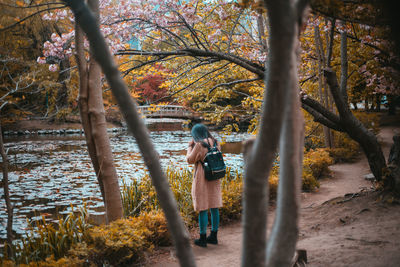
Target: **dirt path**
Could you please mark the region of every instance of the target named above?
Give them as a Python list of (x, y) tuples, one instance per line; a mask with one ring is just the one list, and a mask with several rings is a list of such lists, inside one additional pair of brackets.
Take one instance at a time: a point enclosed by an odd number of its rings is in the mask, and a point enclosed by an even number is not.
[[(370, 173), (366, 158), (361, 154), (360, 160), (354, 163), (335, 164), (331, 168), (333, 177), (321, 180), (321, 185), (318, 191), (313, 193), (302, 193), (302, 203), (300, 213), (300, 231), (298, 248), (307, 250), (308, 258), (308, 266), (367, 266), (376, 267), (380, 266), (391, 267), (400, 266), (400, 209), (400, 205), (393, 205), (377, 200), (377, 195), (372, 190), (372, 184), (364, 179), (364, 175)], [(219, 245), (215, 246), (211, 245), (207, 248), (193, 247), (196, 259), (197, 266), (203, 267), (217, 266), (221, 267), (240, 266), (242, 233), (241, 222), (221, 227), (219, 231)], [(150, 257), (147, 266), (179, 266), (171, 248), (164, 248), (156, 254)], [(385, 156), (388, 157), (394, 131), (399, 131), (400, 127), (387, 126), (382, 128), (378, 138), (382, 144)], [(270, 225), (273, 220), (273, 209), (268, 219)]]

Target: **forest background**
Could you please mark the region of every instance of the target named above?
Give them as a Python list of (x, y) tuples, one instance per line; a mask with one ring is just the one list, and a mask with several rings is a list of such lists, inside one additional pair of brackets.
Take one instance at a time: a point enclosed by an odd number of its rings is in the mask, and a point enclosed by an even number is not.
[[(179, 104), (202, 114), (208, 122), (223, 126), (225, 131), (246, 130), (253, 133), (258, 132), (265, 87), (264, 83), (266, 68), (265, 61), (269, 54), (269, 43), (268, 18), (261, 3), (235, 3), (223, 1), (203, 2), (199, 1), (177, 2), (141, 1), (112, 2), (100, 2), (100, 19), (101, 29), (114, 55), (132, 97), (140, 104)], [(396, 42), (393, 36), (393, 26), (385, 6), (378, 8), (372, 3), (348, 3), (344, 1), (311, 1), (311, 13), (304, 24), (300, 38), (299, 91), (306, 118), (305, 137), (305, 150), (310, 151), (325, 147), (332, 157), (337, 160), (350, 159), (360, 145), (370, 161), (371, 169), (378, 181), (383, 177), (382, 170), (387, 161), (378, 154), (379, 146), (369, 130), (377, 126), (376, 121), (364, 111), (380, 111), (382, 104), (387, 106), (387, 112), (395, 115), (399, 93), (398, 78), (399, 65)], [(21, 118), (37, 118), (60, 122), (75, 119), (82, 110), (82, 91), (82, 59), (87, 59), (88, 43), (82, 41), (83, 57), (74, 57), (78, 52), (77, 38), (72, 14), (61, 2), (41, 2), (3, 1), (1, 28), (1, 125), (5, 129)], [(117, 101), (111, 93), (110, 86), (104, 77), (99, 76), (102, 89), (100, 99), (104, 106), (105, 119), (121, 123), (122, 118), (117, 108)], [(109, 213), (110, 221), (122, 216)], [(356, 114), (358, 120), (354, 121), (351, 114)], [(348, 134), (334, 133), (331, 129)], [(336, 81), (335, 73), (341, 80)]]

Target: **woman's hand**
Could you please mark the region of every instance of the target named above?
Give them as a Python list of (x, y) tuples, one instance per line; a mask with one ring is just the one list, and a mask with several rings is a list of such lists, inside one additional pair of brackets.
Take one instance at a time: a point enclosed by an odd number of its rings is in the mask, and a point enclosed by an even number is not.
[(189, 147), (193, 147), (195, 144), (194, 140), (192, 139), (189, 143)]

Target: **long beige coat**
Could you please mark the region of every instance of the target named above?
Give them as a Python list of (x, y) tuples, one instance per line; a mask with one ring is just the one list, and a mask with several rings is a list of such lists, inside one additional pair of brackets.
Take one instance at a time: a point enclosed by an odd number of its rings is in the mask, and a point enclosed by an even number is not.
[[(205, 156), (208, 150), (207, 148), (196, 142), (194, 146), (188, 146), (186, 158), (189, 164), (194, 164), (194, 170), (192, 186), (192, 191), (191, 191), (194, 209), (195, 211), (199, 211), (206, 210), (212, 208), (217, 208), (222, 207), (221, 179), (210, 181), (206, 180), (203, 167), (201, 163)], [(213, 145), (212, 139), (209, 139), (209, 143)]]

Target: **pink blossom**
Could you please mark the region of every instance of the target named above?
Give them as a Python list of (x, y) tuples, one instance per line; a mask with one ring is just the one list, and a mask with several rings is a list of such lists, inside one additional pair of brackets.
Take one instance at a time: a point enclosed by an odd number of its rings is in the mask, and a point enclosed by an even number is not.
[(50, 64), (49, 67), (49, 71), (54, 72), (58, 70), (58, 65), (54, 64)]
[(59, 36), (55, 33), (52, 33), (51, 38), (52, 41), (55, 42), (57, 37)]
[(41, 64), (45, 64), (46, 62), (46, 58), (44, 57), (38, 57), (37, 60), (38, 63)]

